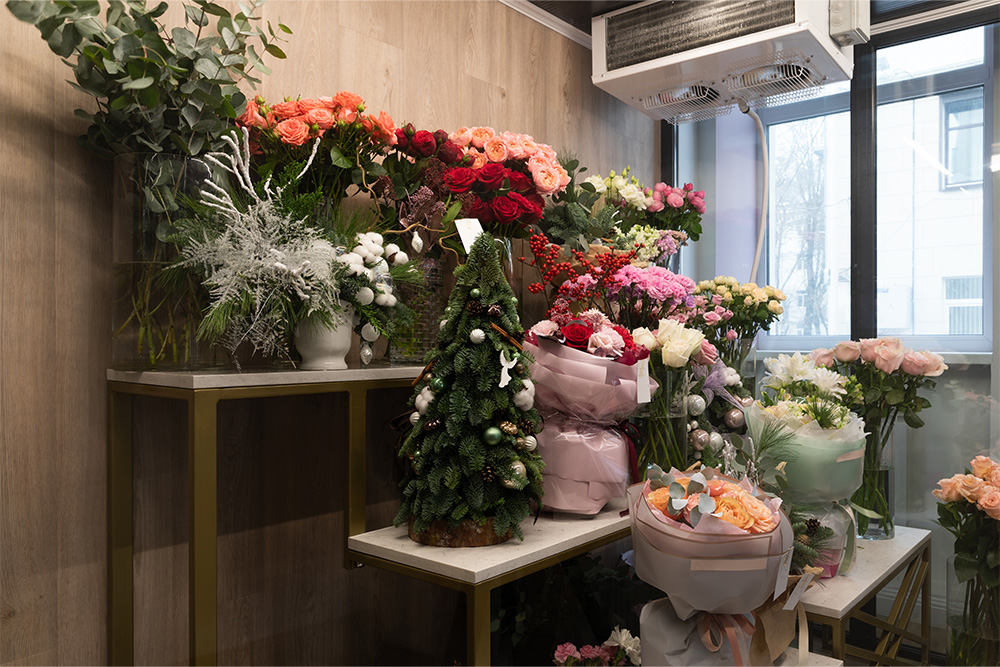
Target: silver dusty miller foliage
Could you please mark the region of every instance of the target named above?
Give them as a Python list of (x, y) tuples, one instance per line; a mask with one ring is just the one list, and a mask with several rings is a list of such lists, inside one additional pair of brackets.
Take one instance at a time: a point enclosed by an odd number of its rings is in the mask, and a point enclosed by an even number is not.
[[(242, 143), (230, 136), (224, 138), (232, 152), (209, 153), (205, 159), (229, 174), (238, 187), (233, 194), (209, 180), (205, 181), (201, 203), (212, 211), (212, 228), (190, 238), (181, 251), (181, 266), (196, 267), (202, 274), (211, 299), (200, 333), (214, 340), (233, 356), (238, 346), (247, 341), (256, 352), (269, 356), (288, 356), (285, 343), (291, 330), (300, 319), (314, 317), (333, 325), (342, 320), (339, 283), (347, 267), (335, 261), (336, 251), (317, 229), (290, 216), (280, 203), (282, 188), (272, 186), (270, 179), (258, 190), (254, 188), (250, 175), (250, 152), (247, 130), (243, 129)], [(308, 162), (294, 180), (300, 180), (312, 163), (318, 140)]]

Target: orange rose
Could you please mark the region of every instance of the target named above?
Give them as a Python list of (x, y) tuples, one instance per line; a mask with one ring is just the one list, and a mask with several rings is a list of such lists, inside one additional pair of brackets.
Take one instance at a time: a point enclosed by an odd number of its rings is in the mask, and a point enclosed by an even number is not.
[(494, 129), (489, 127), (477, 127), (472, 129), (471, 142), (472, 146), (478, 149), (483, 149), (486, 141), (495, 135)]
[(279, 120), (289, 119), (300, 115), (297, 100), (290, 100), (272, 105), (271, 110)]
[(932, 490), (932, 495), (944, 502), (954, 502), (963, 498), (959, 492), (960, 475), (955, 475), (950, 478), (939, 480), (938, 484), (940, 488)]
[(648, 503), (665, 514), (668, 512), (670, 500), (669, 492), (667, 487), (662, 487), (650, 492), (646, 497)]
[(973, 475), (982, 479), (985, 479), (986, 474), (992, 467), (996, 465), (994, 461), (989, 457), (978, 455), (970, 463), (970, 467)]
[(298, 118), (293, 118), (279, 122), (276, 128), (278, 135), (283, 143), (296, 146), (300, 146), (309, 140), (310, 131), (309, 124)]
[(262, 128), (267, 126), (266, 120), (260, 113), (259, 106), (255, 100), (252, 99), (247, 101), (245, 111), (235, 120), (239, 126), (250, 127)]
[(982, 492), (984, 486), (986, 486), (982, 480), (974, 475), (967, 474), (958, 476), (959, 480), (958, 490), (962, 497), (971, 502), (977, 502)]
[(726, 496), (721, 496), (716, 499), (716, 511), (712, 514), (716, 514), (723, 520), (743, 530), (749, 530), (754, 523), (754, 519), (741, 502), (737, 499)]
[(484, 142), (483, 149), (488, 161), (498, 163), (504, 162), (507, 158), (509, 153), (509, 145), (500, 137), (495, 136), (488, 139)]
[(396, 141), (394, 120), (384, 111), (380, 111), (378, 118), (372, 117), (374, 129), (373, 133), (377, 139), (390, 145), (395, 145)]
[(487, 162), (486, 155), (474, 148), (468, 148), (465, 154), (467, 157), (471, 157), (471, 162), (468, 166), (473, 169), (478, 169), (484, 166)]
[(335, 105), (357, 111), (363, 111), (364, 102), (361, 97), (348, 91), (340, 91), (334, 96), (333, 100)]
[(310, 125), (316, 125), (321, 130), (326, 130), (333, 126), (335, 120), (332, 112), (328, 108), (319, 107), (308, 110), (304, 115), (305, 122)]
[(303, 99), (297, 100), (297, 107), (300, 115), (306, 115), (309, 111), (314, 109), (325, 108), (325, 104), (319, 99), (310, 98), (308, 99)]
[(977, 502), (978, 508), (982, 510), (991, 518), (996, 520), (1000, 520), (1000, 489), (987, 484), (984, 488), (984, 492), (979, 498)]

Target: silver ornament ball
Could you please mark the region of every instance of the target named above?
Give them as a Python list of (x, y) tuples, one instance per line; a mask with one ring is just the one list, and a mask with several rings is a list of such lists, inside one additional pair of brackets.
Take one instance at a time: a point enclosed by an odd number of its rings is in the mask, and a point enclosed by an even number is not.
[(526, 477), (526, 468), (522, 461), (516, 460), (511, 465), (512, 478), (503, 480), (502, 483), (506, 488), (516, 488), (519, 484), (519, 480), (515, 478), (522, 478)]
[(534, 451), (537, 446), (537, 439), (532, 435), (528, 435), (524, 437), (524, 449), (529, 452)]
[(724, 444), (723, 436), (717, 432), (712, 432), (710, 435), (710, 441), (709, 445), (713, 451), (717, 452), (721, 450)]
[(696, 451), (701, 452), (708, 446), (710, 439), (708, 432), (702, 429), (696, 429), (690, 433), (689, 440)]
[(724, 422), (729, 428), (736, 429), (743, 427), (745, 423), (745, 417), (743, 411), (735, 408), (726, 413), (724, 417)]
[(409, 416), (409, 420), (412, 425), (416, 425), (422, 415), (419, 412), (415, 411)]
[(756, 400), (752, 397), (745, 397), (740, 399), (739, 399), (742, 405), (746, 408), (750, 407)]
[(706, 408), (706, 402), (705, 398), (699, 395), (689, 395), (686, 402), (688, 415), (697, 416), (703, 413)]

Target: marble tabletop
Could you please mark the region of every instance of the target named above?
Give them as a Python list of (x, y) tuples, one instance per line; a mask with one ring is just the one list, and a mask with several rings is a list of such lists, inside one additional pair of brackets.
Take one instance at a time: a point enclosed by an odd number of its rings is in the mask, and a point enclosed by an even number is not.
[(533, 515), (520, 524), (525, 536), (523, 542), (515, 538), (499, 545), (471, 548), (453, 548), (428, 546), (409, 540), (406, 527), (390, 527), (350, 537), (348, 543), (350, 550), (396, 562), (472, 584), (477, 584), (589, 542), (629, 528), (629, 517), (619, 515), (626, 506), (625, 498), (611, 500), (600, 513), (591, 517), (543, 512), (536, 524)]
[(239, 372), (228, 369), (213, 369), (190, 371), (132, 371), (108, 369), (107, 380), (139, 384), (188, 389), (212, 389), (263, 386), (404, 379), (412, 379), (418, 376), (424, 366), (394, 366), (373, 364), (369, 366), (341, 370), (309, 371), (285, 368)]
[(845, 575), (821, 580), (802, 596), (802, 603), (807, 613), (817, 614), (835, 618), (842, 618), (869, 594), (885, 583), (893, 570), (921, 549), (930, 538), (930, 531), (911, 527), (896, 525), (894, 538), (890, 540), (858, 540), (858, 549), (854, 567)]

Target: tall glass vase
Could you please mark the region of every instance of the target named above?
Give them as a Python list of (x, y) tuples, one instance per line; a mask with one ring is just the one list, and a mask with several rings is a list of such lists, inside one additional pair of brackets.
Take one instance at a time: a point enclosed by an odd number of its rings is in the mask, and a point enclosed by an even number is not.
[(947, 623), (949, 638), (948, 665), (1000, 665), (1000, 590), (996, 583), (991, 587), (978, 570), (968, 579), (969, 571), (956, 570), (956, 555), (947, 558)]
[(655, 463), (665, 471), (673, 467), (683, 471), (687, 467), (689, 454), (687, 431), (687, 413), (685, 401), (689, 380), (687, 371), (670, 368), (657, 361), (651, 364), (651, 372), (659, 386), (648, 405), (648, 414), (642, 417), (640, 425), (642, 440), (638, 455), (639, 471), (645, 471), (649, 465)]
[(872, 432), (867, 436), (862, 484), (852, 497), (851, 502), (856, 511), (858, 536), (867, 539), (877, 540), (892, 539), (894, 535), (893, 468), (893, 451), (891, 439), (892, 422), (887, 425), (888, 430), (877, 423), (869, 426)]
[(398, 284), (399, 298), (416, 312), (414, 321), (398, 334), (390, 344), (389, 353), (390, 362), (394, 365), (422, 364), (426, 355), (436, 344), (440, 321), (443, 317), (448, 301), (449, 292), (446, 287), (446, 278), (454, 270), (454, 265), (448, 267), (446, 258), (423, 258), (418, 265), (424, 276), (424, 283), (420, 285)]

